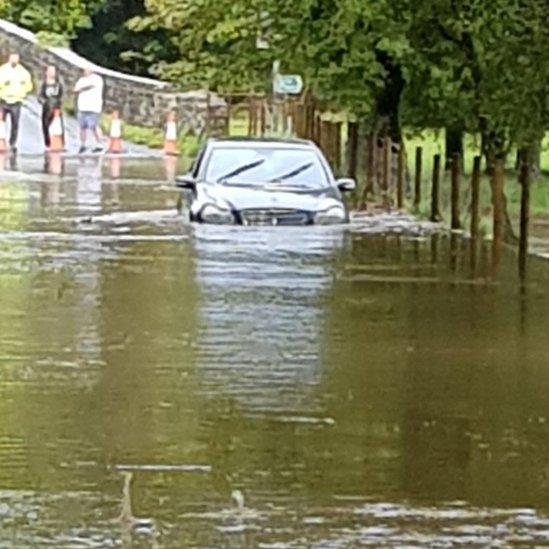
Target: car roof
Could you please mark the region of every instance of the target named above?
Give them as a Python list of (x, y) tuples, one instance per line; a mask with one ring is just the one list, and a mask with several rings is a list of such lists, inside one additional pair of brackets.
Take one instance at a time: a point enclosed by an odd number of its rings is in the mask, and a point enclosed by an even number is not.
[(267, 148), (279, 147), (280, 148), (308, 148), (316, 146), (312, 141), (294, 138), (275, 138), (239, 137), (227, 137), (225, 138), (212, 138), (208, 139), (208, 145), (215, 147), (232, 147), (237, 148), (246, 145), (253, 145), (254, 147)]

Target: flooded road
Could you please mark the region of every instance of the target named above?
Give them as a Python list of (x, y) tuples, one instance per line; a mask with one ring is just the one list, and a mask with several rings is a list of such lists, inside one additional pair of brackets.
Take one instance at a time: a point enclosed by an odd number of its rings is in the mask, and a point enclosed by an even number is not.
[(438, 235), (389, 219), (393, 231), (387, 235), (370, 219), (359, 219), (347, 228), (229, 228), (190, 226), (177, 212), (178, 193), (166, 182), (163, 162), (68, 161), (45, 176), (43, 161), (21, 160), (25, 173), (0, 173), (0, 547), (358, 547), (549, 546), (549, 262), (533, 259), (526, 293), (519, 293), (514, 252), (506, 252), (497, 281), (490, 280), (489, 247), (480, 249), (472, 264), (467, 242)]

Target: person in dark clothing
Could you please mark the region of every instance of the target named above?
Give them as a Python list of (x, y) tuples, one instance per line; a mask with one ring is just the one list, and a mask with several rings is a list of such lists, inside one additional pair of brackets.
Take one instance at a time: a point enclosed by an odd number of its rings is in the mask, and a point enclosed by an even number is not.
[(46, 68), (44, 79), (41, 85), (38, 98), (42, 106), (42, 128), (46, 149), (50, 149), (50, 137), (49, 130), (53, 117), (55, 109), (61, 110), (64, 90), (61, 82), (57, 74), (56, 67), (51, 65)]

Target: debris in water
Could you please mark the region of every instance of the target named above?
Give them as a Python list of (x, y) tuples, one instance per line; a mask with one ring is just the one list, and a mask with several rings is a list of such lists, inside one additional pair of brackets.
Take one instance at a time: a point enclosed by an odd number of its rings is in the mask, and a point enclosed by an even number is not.
[(321, 418), (310, 417), (298, 416), (280, 416), (275, 420), (282, 423), (293, 423), (318, 425), (322, 424), (331, 426), (335, 425), (335, 420), (329, 417)]
[(245, 502), (243, 493), (240, 490), (236, 489), (238, 490), (233, 490), (231, 494), (231, 499), (234, 504), (237, 508), (239, 510), (243, 510), (245, 506)]
[(118, 464), (109, 468), (119, 471), (167, 472), (201, 472), (208, 473), (212, 471), (212, 467), (208, 465), (192, 464), (176, 465), (154, 464), (133, 465), (129, 464)]

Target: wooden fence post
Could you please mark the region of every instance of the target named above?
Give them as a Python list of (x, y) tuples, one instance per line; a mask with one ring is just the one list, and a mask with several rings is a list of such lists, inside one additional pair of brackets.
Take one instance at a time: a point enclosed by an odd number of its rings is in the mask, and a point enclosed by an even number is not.
[(348, 138), (347, 142), (348, 150), (348, 176), (356, 180), (357, 176), (358, 158), (358, 142), (359, 140), (358, 123), (354, 122), (348, 122), (347, 128)]
[(315, 116), (314, 121), (313, 141), (320, 147), (321, 141), (321, 116), (318, 112)]
[(250, 95), (248, 98), (248, 135), (249, 137), (253, 135), (253, 97)]
[(261, 137), (265, 136), (267, 123), (266, 120), (267, 103), (265, 99), (266, 98), (262, 98), (260, 104), (261, 111), (260, 116), (260, 123)]
[(333, 123), (329, 121), (325, 123), (326, 125), (326, 155), (330, 164), (333, 169), (334, 159), (334, 140)]
[(334, 140), (334, 167), (336, 171), (341, 171), (342, 146), (342, 141), (341, 137), (342, 129), (342, 122), (337, 122), (333, 124)]
[(385, 142), (383, 137), (376, 136), (375, 145), (375, 151), (374, 158), (376, 159), (375, 166), (375, 186), (381, 193), (383, 189), (383, 177), (384, 155), (384, 150)]
[(499, 266), (501, 259), (501, 252), (504, 234), (504, 162), (502, 158), (496, 158), (492, 178), (492, 193), (493, 215), (493, 230), (492, 253), (492, 274), (495, 275)]
[(301, 138), (303, 137), (304, 115), (304, 109), (302, 104), (297, 99), (293, 104), (293, 108), (295, 112), (295, 126), (294, 130), (297, 137)]
[(460, 156), (458, 153), (454, 153), (451, 160), (451, 230), (458, 230), (461, 228), (460, 217), (460, 202), (459, 204), (460, 196)]
[(404, 143), (402, 139), (398, 149), (398, 168), (397, 179), (396, 200), (398, 209), (402, 209), (403, 205), (403, 192), (405, 172), (405, 154)]
[(315, 111), (315, 103), (313, 98), (309, 96), (309, 102), (307, 106), (307, 116), (306, 135), (307, 140), (314, 140), (314, 133)]
[(329, 125), (331, 124), (327, 121), (322, 121), (320, 128), (320, 147), (322, 151), (327, 158), (330, 163), (329, 152), (329, 136), (330, 130)]
[(421, 201), (421, 191), (422, 169), (422, 147), (417, 147), (415, 155), (415, 175), (414, 198), (414, 207), (419, 208)]
[(206, 136), (210, 135), (211, 129), (211, 97), (210, 93), (207, 93), (206, 104), (206, 112), (205, 127), (204, 131)]
[(391, 142), (390, 138), (385, 137), (383, 141), (383, 160), (382, 183), (382, 198), (383, 206), (389, 208), (390, 206), (389, 195), (390, 181), (391, 159)]
[(230, 125), (232, 113), (232, 103), (229, 97), (227, 96), (224, 97), (227, 108), (226, 112), (226, 116), (225, 135), (230, 138), (231, 133), (231, 129)]
[(440, 199), (439, 195), (440, 189), (440, 163), (441, 159), (440, 154), (435, 154), (433, 160), (432, 186), (431, 199), (431, 211), (430, 220), (433, 222), (437, 222), (441, 220), (439, 204)]
[(522, 284), (526, 280), (529, 237), (530, 200), (530, 155), (528, 150), (523, 150), (520, 155), (519, 172), (519, 182), (521, 186), (521, 199), (520, 222), (519, 249), (519, 276)]
[(479, 222), (479, 206), (480, 184), (481, 156), (475, 156), (473, 163), (473, 168), (471, 184), (471, 222), (470, 229), (471, 237), (475, 242), (478, 236)]
[(377, 149), (376, 142), (377, 140), (375, 134), (370, 134), (367, 138), (367, 145), (368, 149), (367, 154), (367, 173), (365, 191), (365, 195), (374, 195), (374, 185), (376, 169), (376, 155)]

